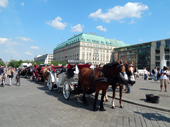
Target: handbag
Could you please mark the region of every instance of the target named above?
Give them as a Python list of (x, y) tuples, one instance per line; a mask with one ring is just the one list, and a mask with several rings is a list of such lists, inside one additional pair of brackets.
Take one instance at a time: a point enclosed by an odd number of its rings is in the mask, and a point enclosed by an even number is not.
[(11, 76), (11, 72), (9, 70), (7, 74), (9, 76)]

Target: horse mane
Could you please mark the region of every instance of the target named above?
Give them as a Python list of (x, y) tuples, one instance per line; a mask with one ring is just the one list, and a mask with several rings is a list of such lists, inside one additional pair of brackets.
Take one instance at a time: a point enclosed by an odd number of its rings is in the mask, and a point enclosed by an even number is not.
[(118, 62), (114, 62), (112, 63), (108, 63), (103, 66), (103, 68), (109, 68), (113, 66), (115, 66), (119, 64)]

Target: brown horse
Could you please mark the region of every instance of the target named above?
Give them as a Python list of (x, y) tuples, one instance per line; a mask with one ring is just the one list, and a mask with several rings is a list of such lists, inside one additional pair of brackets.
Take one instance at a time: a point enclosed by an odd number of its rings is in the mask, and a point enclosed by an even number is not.
[[(132, 60), (131, 64), (128, 64), (126, 61), (125, 64), (126, 72), (128, 76), (128, 80), (129, 79), (127, 84), (125, 84), (119, 83), (121, 82), (113, 83), (112, 86), (113, 91), (112, 106), (113, 110), (115, 107), (114, 101), (116, 93), (115, 91), (116, 91), (117, 86), (119, 86), (119, 94), (120, 100), (119, 98), (120, 108), (123, 108), (122, 99), (122, 93), (124, 86), (125, 85), (131, 84), (131, 85), (135, 84), (136, 80), (135, 82), (134, 74), (135, 68), (133, 66), (133, 62)], [(106, 99), (104, 100), (108, 101), (107, 93), (105, 97)]]
[(128, 77), (127, 79), (123, 76), (127, 76), (126, 72), (125, 71), (125, 66), (118, 61), (114, 63), (111, 63), (104, 65), (102, 69), (100, 69), (98, 68), (93, 71), (93, 69), (89, 68), (82, 68), (80, 71), (78, 77), (79, 75), (78, 86), (82, 88), (83, 94), (83, 95), (82, 99), (83, 103), (87, 104), (87, 99), (86, 101), (85, 93), (89, 93), (90, 94), (94, 92), (95, 92), (95, 97), (93, 106), (93, 110), (96, 111), (97, 111), (96, 103), (98, 99), (98, 95), (100, 90), (102, 90), (102, 93), (100, 105), (100, 109), (101, 111), (105, 111), (104, 107), (103, 106), (103, 99), (107, 90), (107, 89), (111, 82), (115, 82), (117, 80), (121, 82), (126, 82), (128, 81)]
[(47, 80), (47, 85), (48, 87), (48, 82), (49, 72), (48, 74), (49, 68), (44, 68), (42, 71), (43, 81), (44, 79), (44, 85)]

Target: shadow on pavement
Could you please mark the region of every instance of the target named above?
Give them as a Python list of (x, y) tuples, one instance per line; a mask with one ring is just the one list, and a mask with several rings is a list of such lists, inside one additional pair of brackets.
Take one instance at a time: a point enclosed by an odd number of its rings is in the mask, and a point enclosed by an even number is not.
[(140, 90), (144, 90), (153, 91), (158, 91), (160, 90), (148, 89), (144, 88), (140, 88)]
[(163, 114), (157, 113), (143, 113), (134, 111), (134, 113), (141, 114), (141, 115), (149, 120), (156, 121), (160, 121), (161, 120), (166, 122), (170, 122), (170, 118), (166, 118), (168, 117), (161, 115)]
[[(89, 95), (87, 94), (86, 93), (86, 97), (88, 104), (88, 105), (83, 104), (82, 101), (82, 94), (71, 94), (70, 98), (68, 100), (64, 99), (63, 94), (61, 89), (61, 87), (59, 92), (57, 89), (53, 89), (53, 91), (49, 91), (47, 86), (42, 86), (44, 87), (36, 87), (39, 89), (45, 91), (46, 94), (54, 97), (58, 99), (58, 101), (59, 101), (65, 104), (70, 105), (74, 107), (85, 109), (91, 111), (93, 111), (93, 109), (94, 95), (93, 97), (90, 93)], [(100, 107), (99, 108), (101, 97), (99, 94), (97, 104), (98, 110)], [(110, 104), (108, 103), (103, 103), (103, 104), (105, 108), (106, 110), (106, 108), (110, 108)]]

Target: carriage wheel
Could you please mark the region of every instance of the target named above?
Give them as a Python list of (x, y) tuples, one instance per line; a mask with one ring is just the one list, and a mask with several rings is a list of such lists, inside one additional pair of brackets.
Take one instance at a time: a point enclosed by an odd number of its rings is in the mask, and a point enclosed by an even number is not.
[(51, 79), (51, 75), (49, 75), (48, 82), (48, 88), (51, 92), (52, 91), (54, 87)]
[(68, 100), (70, 97), (71, 92), (70, 89), (69, 81), (65, 81), (63, 85), (63, 95), (66, 100)]

